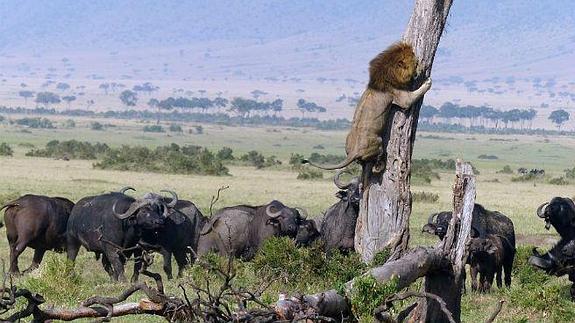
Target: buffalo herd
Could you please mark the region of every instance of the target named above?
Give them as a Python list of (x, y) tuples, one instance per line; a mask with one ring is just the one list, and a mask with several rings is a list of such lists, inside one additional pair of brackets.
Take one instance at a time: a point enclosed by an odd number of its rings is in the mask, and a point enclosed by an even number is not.
[[(124, 267), (129, 258), (135, 258), (132, 281), (136, 281), (144, 265), (143, 252), (156, 251), (162, 255), (165, 274), (169, 279), (173, 278), (171, 261), (173, 256), (178, 266), (178, 278), (196, 258), (212, 252), (228, 257), (235, 257), (249, 260), (253, 258), (265, 240), (271, 237), (290, 237), (301, 247), (306, 247), (317, 241), (326, 253), (338, 252), (347, 253), (354, 251), (354, 238), (361, 197), (359, 178), (355, 177), (346, 183), (341, 182), (341, 171), (334, 176), (334, 183), (339, 190), (336, 194), (338, 201), (330, 207), (319, 218), (308, 219), (303, 209), (286, 205), (277, 200), (261, 205), (241, 205), (224, 207), (208, 218), (204, 216), (192, 201), (182, 199), (173, 191), (150, 192), (137, 199), (126, 193), (134, 188), (127, 187), (115, 192), (85, 197), (75, 203), (65, 198), (27, 194), (0, 207), (5, 210), (4, 221), (10, 252), (10, 273), (19, 274), (18, 257), (28, 247), (34, 249), (32, 264), (23, 272), (28, 272), (38, 267), (46, 251), (66, 252), (69, 260), (75, 261), (81, 246), (93, 252), (102, 263), (103, 268), (113, 280), (125, 280)], [(475, 204), (472, 215), (471, 236), (467, 249), (467, 263), (470, 267), (471, 289), (489, 293), (494, 279), (500, 289), (504, 283), (509, 288), (516, 249), (515, 229), (512, 221), (501, 212), (488, 210), (479, 204)], [(553, 275), (567, 275), (572, 282), (571, 295), (575, 300), (575, 205), (570, 198), (556, 197), (537, 208), (536, 214), (545, 221), (548, 230), (552, 225), (562, 239), (544, 255), (535, 249), (528, 263)], [(443, 239), (452, 221), (452, 212), (442, 211), (431, 215), (421, 230)]]

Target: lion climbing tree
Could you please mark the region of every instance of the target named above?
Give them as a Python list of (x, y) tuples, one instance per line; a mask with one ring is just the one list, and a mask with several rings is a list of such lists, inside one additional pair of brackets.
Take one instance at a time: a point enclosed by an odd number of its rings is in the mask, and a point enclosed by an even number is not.
[[(388, 123), (390, 127), (383, 137), (383, 146), (386, 169), (381, 173), (375, 173), (368, 179), (369, 183), (364, 190), (356, 229), (355, 248), (365, 262), (371, 261), (377, 252), (388, 248), (392, 251), (391, 260), (398, 259), (407, 249), (409, 238), (409, 219), (411, 212), (412, 199), (410, 189), (411, 159), (418, 118), (422, 100), (418, 100), (407, 112), (398, 111), (395, 107), (390, 113)], [(431, 69), (435, 53), (445, 26), (452, 0), (416, 0), (414, 10), (402, 40), (412, 45), (419, 62), (414, 88), (418, 88), (431, 74)]]

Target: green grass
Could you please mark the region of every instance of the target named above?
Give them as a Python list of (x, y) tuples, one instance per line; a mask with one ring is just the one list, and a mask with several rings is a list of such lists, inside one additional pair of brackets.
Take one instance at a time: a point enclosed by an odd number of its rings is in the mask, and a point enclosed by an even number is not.
[[(180, 197), (193, 200), (204, 214), (208, 213), (211, 198), (221, 186), (227, 186), (215, 208), (237, 204), (262, 204), (276, 198), (288, 205), (306, 208), (311, 217), (318, 216), (337, 200), (333, 195), (337, 191), (331, 180), (333, 172), (324, 172), (323, 179), (309, 181), (296, 179), (299, 173), (288, 164), (292, 152), (307, 156), (313, 153), (343, 155), (345, 132), (321, 131), (308, 129), (253, 127), (247, 128), (204, 125), (204, 134), (189, 134), (187, 130), (197, 125), (182, 123), (183, 133), (143, 133), (142, 128), (147, 123), (121, 120), (104, 120), (117, 126), (100, 131), (90, 130), (91, 119), (75, 118), (76, 128), (62, 130), (59, 125), (69, 118), (54, 118), (57, 129), (29, 129), (30, 133), (21, 132), (24, 127), (0, 123), (0, 138), (14, 149), (14, 157), (0, 157), (0, 204), (25, 193), (66, 196), (75, 201), (85, 196), (115, 190), (128, 185), (137, 188), (136, 195), (168, 188), (177, 191)], [(512, 137), (474, 134), (475, 140), (467, 140), (468, 135), (456, 134), (426, 136), (423, 132), (415, 143), (414, 158), (461, 159), (472, 162), (481, 172), (477, 179), (477, 201), (489, 209), (501, 211), (513, 220), (519, 244), (550, 245), (557, 236), (555, 232), (544, 230), (544, 223), (534, 215), (537, 206), (555, 196), (574, 196), (574, 184), (552, 185), (545, 181), (511, 182), (513, 174), (497, 174), (506, 164), (514, 171), (520, 167), (545, 169), (547, 178), (565, 176), (564, 170), (575, 167), (575, 139), (570, 137), (512, 136), (518, 141), (495, 141), (490, 139)], [(257, 170), (253, 167), (229, 165), (231, 176), (220, 177), (103, 170), (93, 168), (94, 161), (76, 160), (67, 161), (24, 156), (32, 144), (40, 148), (54, 138), (61, 141), (73, 139), (92, 142), (102, 142), (116, 148), (124, 144), (152, 147), (173, 143), (204, 146), (215, 152), (226, 146), (232, 148), (236, 158), (254, 149), (266, 156), (276, 155), (284, 164)], [(48, 303), (58, 306), (76, 306), (79, 301), (93, 295), (116, 295), (128, 285), (111, 283), (92, 254), (82, 251), (73, 272), (61, 277), (65, 267), (64, 255), (48, 253), (41, 268), (30, 275), (19, 278), (16, 282), (45, 294)], [(516, 297), (528, 292), (515, 278), (511, 291), (497, 291), (490, 295), (466, 294), (463, 298), (463, 322), (486, 319), (500, 298), (507, 300), (500, 317), (501, 322), (517, 322), (523, 319), (534, 322), (566, 321), (572, 317), (568, 295), (568, 282), (563, 278), (551, 278), (543, 290), (553, 309), (530, 308), (518, 302)], [(438, 194), (437, 202), (415, 201), (410, 224), (411, 246), (434, 244), (437, 238), (420, 232), (430, 213), (452, 209), (452, 188), (455, 173), (443, 170), (429, 184), (412, 181), (412, 191)], [(238, 283), (254, 287), (262, 279), (253, 263), (242, 263), (242, 275)], [(331, 283), (340, 284), (336, 278), (314, 278), (323, 281), (299, 286), (302, 292), (317, 292)], [(285, 283), (292, 291), (294, 287), (284, 282), (273, 286), (265, 298), (271, 302)], [(0, 241), (0, 259), (9, 260), (7, 242), (3, 237)], [(26, 268), (31, 261), (32, 251), (27, 249), (20, 259), (20, 268)], [(180, 295), (176, 280), (166, 284), (168, 292)], [(481, 155), (497, 155), (497, 160), (477, 159)], [(160, 258), (156, 257), (155, 270), (160, 271)], [(450, 140), (437, 140), (443, 136), (454, 138)], [(70, 289), (69, 295), (63, 295), (65, 289)], [(130, 318), (133, 323), (142, 319)], [(320, 144), (324, 149), (313, 149)], [(126, 272), (132, 270), (129, 262)], [(6, 234), (2, 227), (0, 235)]]

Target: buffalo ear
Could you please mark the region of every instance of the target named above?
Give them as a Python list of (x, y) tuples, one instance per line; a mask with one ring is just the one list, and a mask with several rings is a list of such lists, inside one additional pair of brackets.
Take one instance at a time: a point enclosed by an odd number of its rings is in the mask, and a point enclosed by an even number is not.
[(486, 252), (491, 255), (495, 254), (495, 253), (497, 250), (496, 246), (492, 243), (489, 240), (486, 245)]
[(186, 221), (186, 216), (177, 210), (173, 209), (169, 212), (168, 217), (177, 225), (181, 224)]
[(425, 232), (432, 234), (432, 235), (435, 234), (436, 230), (436, 226), (433, 224), (425, 224), (422, 228), (422, 233)]

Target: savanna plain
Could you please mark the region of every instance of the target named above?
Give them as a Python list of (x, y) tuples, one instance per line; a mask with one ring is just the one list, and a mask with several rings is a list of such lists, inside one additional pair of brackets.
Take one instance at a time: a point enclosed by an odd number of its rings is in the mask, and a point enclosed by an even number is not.
[[(320, 216), (336, 199), (337, 188), (332, 183), (332, 172), (323, 172), (323, 178), (308, 180), (297, 179), (298, 171), (288, 164), (292, 153), (308, 156), (312, 153), (343, 155), (346, 131), (322, 131), (310, 128), (240, 127), (204, 124), (202, 133), (187, 131), (200, 124), (181, 123), (182, 132), (151, 133), (142, 131), (143, 126), (156, 121), (146, 121), (101, 119), (97, 121), (113, 126), (98, 131), (90, 129), (91, 119), (74, 118), (75, 128), (27, 129), (8, 122), (0, 122), (0, 141), (8, 144), (14, 151), (12, 156), (0, 157), (0, 204), (27, 193), (66, 197), (76, 201), (85, 196), (117, 190), (127, 185), (137, 189), (136, 195), (168, 189), (176, 191), (180, 197), (194, 202), (205, 215), (209, 216), (211, 199), (220, 187), (227, 186), (213, 208), (242, 204), (258, 205), (277, 199), (288, 205), (305, 208), (311, 218)], [(489, 295), (470, 292), (469, 283), (462, 302), (462, 321), (485, 321), (501, 298), (506, 301), (497, 319), (501, 322), (575, 322), (575, 308), (569, 298), (569, 282), (564, 278), (549, 277), (530, 268), (526, 261), (532, 245), (544, 249), (550, 247), (559, 237), (553, 229), (547, 231), (535, 212), (537, 206), (555, 196), (574, 197), (575, 181), (565, 177), (565, 170), (575, 167), (575, 138), (568, 136), (546, 136), (426, 133), (418, 132), (413, 159), (460, 159), (471, 162), (477, 170), (477, 201), (488, 209), (501, 211), (513, 221), (519, 247), (511, 289), (493, 289)], [(203, 146), (215, 152), (224, 147), (230, 147), (236, 157), (254, 150), (266, 156), (275, 156), (283, 163), (260, 169), (239, 163), (227, 164), (231, 176), (207, 176), (94, 169), (94, 160), (66, 160), (25, 156), (30, 149), (43, 147), (52, 140), (73, 140), (105, 143), (114, 148), (124, 145), (154, 147), (171, 144)], [(252, 262), (235, 261), (236, 285), (255, 290), (268, 281), (273, 283), (260, 295), (263, 302), (274, 303), (279, 292), (308, 293), (337, 287), (368, 268), (360, 264), (356, 255), (326, 257), (315, 248), (297, 250), (291, 241), (276, 239), (267, 244)], [(66, 255), (48, 252), (40, 268), (27, 275), (15, 278), (14, 283), (44, 295), (47, 303), (59, 307), (77, 307), (82, 300), (94, 295), (118, 295), (130, 284), (112, 282), (92, 253), (82, 250), (73, 269), (66, 265)], [(437, 194), (438, 200), (415, 199), (410, 220), (411, 247), (437, 243), (437, 238), (420, 231), (431, 213), (452, 209), (452, 188), (455, 170), (437, 169), (429, 182), (413, 175), (411, 188), (413, 193), (422, 192)], [(177, 285), (203, 284), (207, 275), (215, 287), (219, 284), (217, 276), (196, 265), (186, 271), (184, 277), (166, 282), (167, 293), (181, 295), (182, 291)], [(517, 168), (544, 169), (545, 175), (529, 180), (518, 180)], [(0, 230), (0, 257), (7, 267), (9, 249), (4, 228)], [(26, 268), (31, 262), (32, 250), (28, 249), (20, 258), (20, 268)], [(152, 270), (163, 274), (160, 256), (156, 255)], [(129, 322), (142, 321), (142, 317), (127, 317), (116, 320)], [(52, 117), (56, 124), (64, 123), (67, 118)], [(125, 269), (129, 277), (133, 263), (128, 261)], [(377, 302), (376, 291), (365, 298)], [(144, 321), (163, 321), (159, 318), (147, 316)], [(141, 295), (135, 294), (130, 299), (137, 300)], [(502, 172), (506, 165), (511, 172)], [(564, 180), (552, 181), (562, 176)], [(359, 318), (368, 322), (369, 317)]]

